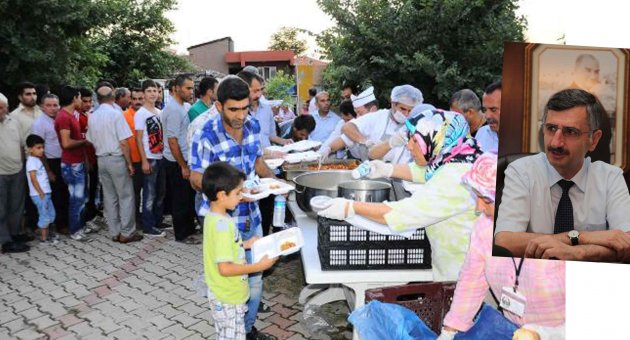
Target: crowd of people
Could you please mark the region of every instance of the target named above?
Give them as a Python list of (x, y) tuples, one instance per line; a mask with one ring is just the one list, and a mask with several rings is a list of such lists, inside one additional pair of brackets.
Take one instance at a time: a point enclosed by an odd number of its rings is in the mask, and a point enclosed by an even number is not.
[[(307, 139), (321, 142), (320, 158), (352, 158), (371, 161), (370, 178), (393, 177), (423, 184), (408, 199), (386, 203), (352, 202), (339, 198), (320, 215), (341, 220), (357, 214), (390, 226), (394, 231), (425, 227), (432, 246), (433, 271), (435, 281), (460, 281), (452, 309), (445, 321), (444, 336), (469, 329), (485, 290), (499, 289), (500, 278), (513, 277), (509, 264), (492, 260), (489, 253), (494, 197), (494, 179), (479, 182), (489, 169), (496, 168), (501, 97), (501, 81), (488, 85), (480, 99), (471, 89), (455, 91), (446, 111), (425, 102), (421, 91), (412, 85), (395, 86), (390, 93), (391, 106), (380, 109), (373, 86), (359, 93), (348, 86), (341, 91), (340, 114), (333, 112), (329, 92), (310, 91), (311, 97), (297, 115), (282, 103), (264, 98), (264, 79), (251, 69), (219, 80), (207, 76), (196, 83), (190, 76), (180, 75), (169, 82), (163, 95), (160, 84), (146, 79), (137, 89), (116, 88), (111, 81), (100, 81), (93, 89), (64, 86), (52, 93), (27, 82), (18, 87), (19, 106), (9, 114), (7, 97), (0, 95), (0, 240), (3, 252), (21, 252), (30, 250), (27, 244), (34, 234), (42, 244), (57, 244), (60, 234), (67, 234), (72, 241), (86, 242), (98, 226), (90, 221), (102, 211), (113, 242), (127, 243), (165, 235), (163, 219), (167, 208), (172, 216), (175, 240), (189, 244), (203, 243), (204, 273), (215, 327), (220, 338), (270, 339), (254, 327), (258, 312), (267, 308), (261, 302), (263, 282), (262, 271), (272, 266), (277, 259), (264, 258), (254, 263), (249, 249), (256, 240), (270, 232), (273, 197), (254, 202), (242, 197), (244, 182), (256, 176), (274, 178), (280, 176), (263, 161), (279, 155), (266, 149), (272, 145), (283, 145)], [(556, 288), (553, 292), (553, 311), (537, 314), (542, 307), (532, 294), (532, 302), (538, 309), (525, 309), (525, 314), (508, 316), (520, 325), (531, 323), (552, 329), (564, 323), (564, 302)], [(521, 282), (526, 295), (540, 273), (554, 273), (563, 282), (563, 268), (529, 260)], [(470, 242), (480, 245), (469, 251)]]

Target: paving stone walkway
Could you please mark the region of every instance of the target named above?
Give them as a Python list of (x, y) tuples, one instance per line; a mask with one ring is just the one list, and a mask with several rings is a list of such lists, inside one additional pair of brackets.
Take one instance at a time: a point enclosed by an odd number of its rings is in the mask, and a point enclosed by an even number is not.
[[(80, 243), (63, 236), (57, 245), (40, 245), (38, 241), (31, 242), (32, 248), (28, 253), (0, 255), (0, 339), (215, 339), (214, 332), (207, 301), (195, 291), (192, 284), (202, 267), (202, 245), (188, 245), (175, 242), (172, 233), (167, 231), (167, 238), (146, 238), (140, 242), (125, 244), (112, 242), (101, 219), (95, 223), (103, 226), (92, 242)], [(322, 316), (334, 325), (328, 334), (308, 334), (303, 325), (303, 306), (298, 303), (297, 299), (304, 282), (300, 258), (297, 254), (281, 260), (265, 278), (263, 299), (273, 310), (269, 313), (260, 313), (256, 325), (259, 330), (276, 336), (280, 339), (351, 339), (351, 330), (346, 321), (348, 309), (344, 302), (331, 303), (322, 308)]]

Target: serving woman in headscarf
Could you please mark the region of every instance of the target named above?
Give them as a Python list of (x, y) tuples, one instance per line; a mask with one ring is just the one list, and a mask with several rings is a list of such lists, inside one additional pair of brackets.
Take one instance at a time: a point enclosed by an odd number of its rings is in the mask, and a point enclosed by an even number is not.
[(414, 118), (406, 121), (407, 130), (403, 138), (408, 140), (407, 147), (414, 160), (413, 163), (395, 165), (378, 161), (371, 161), (371, 170), (368, 178), (393, 177), (424, 184), (408, 198), (395, 202), (369, 203), (352, 201), (342, 198), (333, 199), (330, 207), (318, 213), (323, 216), (335, 219), (346, 219), (356, 214), (389, 226), (394, 231), (412, 230), (424, 227), (431, 245), (434, 281), (452, 281), (456, 280), (467, 250), (473, 225), (476, 218), (474, 198), (461, 183), (461, 176), (469, 170), (473, 163), (481, 153), (476, 141), (469, 136), (469, 128), (463, 116), (454, 112), (430, 110), (417, 115), (411, 114)]
[(452, 339), (457, 332), (465, 332), (472, 327), (474, 318), (489, 290), (497, 300), (519, 295), (525, 298), (524, 309), (513, 309), (508, 306), (503, 310), (503, 315), (521, 327), (514, 335), (514, 339), (563, 339), (565, 318), (565, 262), (547, 260), (503, 258), (492, 256), (493, 223), (497, 160), (496, 156), (491, 154), (483, 154), (474, 164), (471, 170), (463, 176), (462, 181), (477, 198), (477, 210), (480, 214), (472, 232), (470, 246), (460, 273), (450, 310), (444, 320), (440, 340)]

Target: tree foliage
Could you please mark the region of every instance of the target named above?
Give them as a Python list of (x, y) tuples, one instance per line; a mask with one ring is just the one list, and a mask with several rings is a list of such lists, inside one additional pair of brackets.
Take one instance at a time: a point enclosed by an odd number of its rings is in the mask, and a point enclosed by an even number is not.
[(290, 92), (291, 88), (296, 85), (295, 79), (291, 75), (287, 75), (280, 69), (274, 76), (266, 81), (265, 86), (265, 97), (270, 100), (281, 100), (288, 105), (291, 106), (294, 104), (293, 99)]
[(280, 30), (272, 34), (269, 44), (268, 48), (271, 50), (289, 50), (293, 51), (296, 55), (300, 55), (308, 49), (308, 45), (306, 39), (300, 38), (299, 35), (301, 33), (309, 33), (303, 29), (292, 27), (281, 27)]
[[(523, 33), (526, 23), (524, 18), (515, 16), (517, 0), (318, 0), (319, 7), (336, 21), (337, 25), (318, 36), (318, 44), (322, 47), (325, 57), (332, 61), (324, 73), (324, 84), (330, 89), (340, 89), (342, 83), (369, 84), (374, 85), (381, 104), (389, 102), (389, 91), (396, 85), (411, 84), (421, 89), (427, 102), (443, 108), (454, 91), (469, 87), (480, 94), (485, 85), (500, 78), (502, 69), (503, 41), (523, 41)], [(331, 91), (334, 95), (340, 91)]]
[(61, 1), (27, 0), (0, 0), (0, 16), (3, 20), (0, 30), (0, 91), (11, 93), (17, 82), (26, 81), (48, 84), (53, 90), (57, 85), (68, 83), (92, 87), (99, 78), (112, 78), (120, 85), (129, 85), (142, 78), (150, 77), (159, 78), (170, 76), (174, 72), (191, 70), (192, 66), (187, 60), (164, 49), (171, 43), (169, 36), (174, 30), (172, 23), (163, 15), (176, 6), (176, 0), (67, 0)]

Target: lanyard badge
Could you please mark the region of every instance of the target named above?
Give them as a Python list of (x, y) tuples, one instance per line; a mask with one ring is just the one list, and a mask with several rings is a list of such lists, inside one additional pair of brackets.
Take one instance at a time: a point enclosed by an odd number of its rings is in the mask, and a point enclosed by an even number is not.
[(510, 287), (505, 285), (502, 289), (502, 293), (500, 301), (500, 307), (520, 317), (523, 317), (526, 304), (526, 297), (517, 291), (518, 287), (518, 279), (524, 260), (522, 258), (517, 269), (514, 258), (512, 258), (516, 272), (516, 276), (514, 286)]

